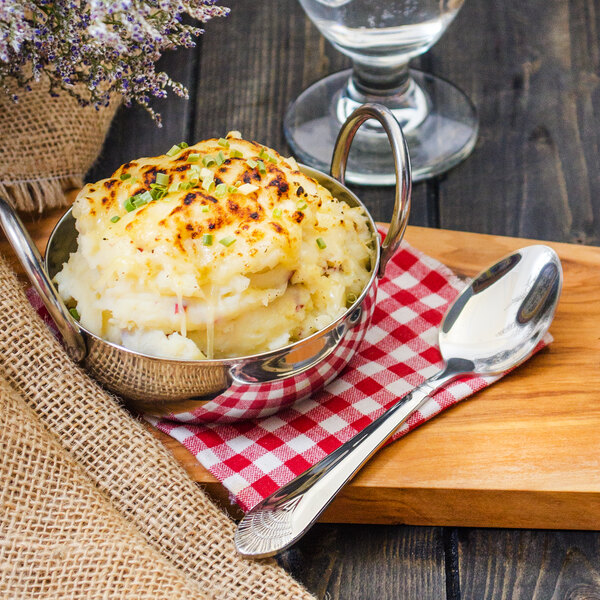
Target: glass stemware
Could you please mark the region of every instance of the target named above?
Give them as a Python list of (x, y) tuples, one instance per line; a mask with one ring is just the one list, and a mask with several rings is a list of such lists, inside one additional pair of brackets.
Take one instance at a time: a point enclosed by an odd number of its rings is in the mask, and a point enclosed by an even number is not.
[[(439, 38), (456, 15), (465, 0), (299, 0), (307, 15), (334, 47), (352, 59), (353, 68), (326, 77), (305, 90), (289, 108), (284, 119), (285, 135), (293, 151), (301, 161), (321, 170), (328, 171), (335, 139), (342, 123), (357, 106), (366, 102), (381, 103), (390, 109), (402, 127), (408, 142), (414, 180), (418, 181), (442, 173), (467, 157), (473, 148), (477, 137), (478, 123), (475, 109), (467, 97), (453, 85), (433, 75), (409, 68), (409, 61), (427, 51)], [(346, 179), (353, 183), (371, 185), (395, 184), (393, 161), (385, 133), (376, 121), (369, 121), (358, 131), (349, 159)]]

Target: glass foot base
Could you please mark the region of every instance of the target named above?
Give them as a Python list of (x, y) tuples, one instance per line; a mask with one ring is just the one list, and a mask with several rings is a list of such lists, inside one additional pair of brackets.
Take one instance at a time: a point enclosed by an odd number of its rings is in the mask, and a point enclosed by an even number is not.
[[(446, 81), (426, 73), (411, 69), (410, 75), (428, 98), (430, 111), (418, 126), (405, 130), (411, 160), (413, 181), (420, 181), (445, 172), (466, 158), (471, 152), (477, 139), (478, 121), (475, 108), (462, 91)], [(350, 69), (329, 76), (317, 82), (303, 92), (289, 108), (284, 119), (284, 132), (292, 151), (301, 162), (325, 172), (329, 171), (334, 144), (341, 124), (336, 113), (337, 102), (351, 75)], [(368, 127), (369, 122), (358, 131), (350, 153), (346, 173), (346, 182), (362, 185), (395, 185), (395, 175), (392, 155), (386, 135), (375, 127)]]

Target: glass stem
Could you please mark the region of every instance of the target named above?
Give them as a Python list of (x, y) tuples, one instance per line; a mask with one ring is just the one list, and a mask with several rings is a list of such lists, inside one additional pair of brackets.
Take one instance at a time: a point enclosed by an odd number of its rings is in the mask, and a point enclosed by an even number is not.
[(363, 63), (354, 62), (353, 67), (352, 74), (348, 82), (347, 91), (348, 95), (358, 101), (364, 98), (361, 103), (367, 102), (366, 98), (374, 97), (378, 98), (392, 96), (397, 96), (405, 94), (408, 90), (410, 83), (409, 65), (408, 61), (402, 64), (388, 67), (375, 66)]
[[(359, 106), (367, 102), (376, 102), (384, 105), (391, 110), (407, 135), (421, 124), (429, 113), (431, 105), (428, 95), (418, 86), (410, 75), (408, 61), (399, 65), (387, 66), (375, 66), (354, 61), (352, 73), (348, 80), (346, 85), (334, 99), (334, 112), (337, 119), (341, 124)], [(369, 121), (363, 128), (384, 134), (379, 123)]]

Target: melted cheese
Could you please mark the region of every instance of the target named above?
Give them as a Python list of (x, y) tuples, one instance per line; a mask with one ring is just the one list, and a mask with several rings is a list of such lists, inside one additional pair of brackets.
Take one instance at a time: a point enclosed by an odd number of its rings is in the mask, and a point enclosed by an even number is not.
[[(333, 198), (327, 190), (299, 171), (294, 159), (285, 159), (273, 150), (230, 134), (225, 148), (215, 139), (203, 141), (174, 155), (140, 159), (123, 165), (109, 178), (83, 187), (73, 206), (79, 245), (56, 278), (61, 296), (78, 308), (82, 325), (99, 336), (147, 354), (193, 359), (241, 356), (276, 348), (307, 336), (331, 323), (345, 311), (348, 295), (358, 296), (371, 276), (371, 232), (361, 211)], [(158, 173), (161, 182), (168, 178), (167, 195), (129, 212), (125, 209), (129, 198), (156, 189)], [(208, 160), (204, 157), (216, 157), (221, 164)]]

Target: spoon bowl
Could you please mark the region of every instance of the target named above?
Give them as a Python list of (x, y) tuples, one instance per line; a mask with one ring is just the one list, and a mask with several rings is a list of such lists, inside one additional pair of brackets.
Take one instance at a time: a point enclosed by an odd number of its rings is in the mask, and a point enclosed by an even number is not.
[(329, 455), (265, 499), (248, 512), (241, 521), (235, 535), (235, 546), (241, 555), (258, 558), (273, 555), (294, 543), (307, 531), (340, 490), (393, 434), (436, 390), (460, 376), (470, 374), (485, 375), (500, 374), (517, 366), (530, 356), (550, 326), (557, 306), (562, 286), (562, 270), (559, 258), (550, 247), (534, 244), (505, 257), (478, 275), (453, 302), (443, 319), (439, 333), (439, 345), (443, 360), (442, 369), (399, 400), (382, 415)]
[(439, 343), (440, 351), (445, 362), (455, 364), (458, 360), (462, 361), (461, 369), (483, 375), (499, 374), (513, 368), (528, 358), (552, 322), (562, 286), (562, 271), (559, 258), (551, 248), (541, 245), (527, 247), (507, 256), (477, 276), (454, 301), (443, 319), (439, 333)]

